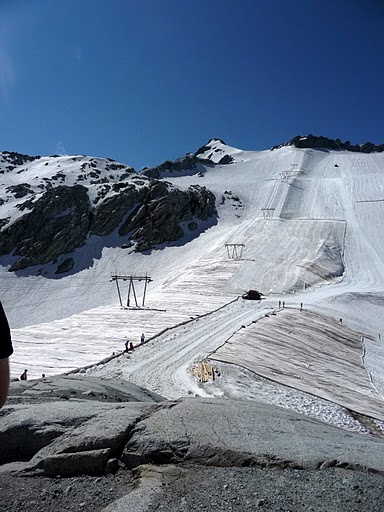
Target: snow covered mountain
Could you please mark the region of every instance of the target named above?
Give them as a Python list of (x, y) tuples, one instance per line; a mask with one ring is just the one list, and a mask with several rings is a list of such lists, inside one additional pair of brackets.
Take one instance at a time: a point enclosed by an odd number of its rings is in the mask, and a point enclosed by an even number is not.
[[(129, 365), (119, 358), (90, 371), (125, 378), (173, 399), (191, 392), (204, 395), (210, 390), (197, 385), (186, 370), (196, 361), (209, 356), (218, 361), (236, 363), (242, 372), (251, 372), (344, 406), (350, 402), (362, 413), (373, 414), (380, 419), (377, 395), (363, 406), (372, 378), (377, 390), (383, 390), (384, 276), (382, 230), (384, 215), (384, 154), (378, 145), (362, 150), (320, 148), (318, 139), (311, 142), (314, 147), (298, 147), (301, 136), (290, 144), (264, 151), (242, 151), (214, 138), (193, 154), (138, 173), (125, 165), (103, 159), (76, 156), (36, 158), (2, 152), (2, 234), (0, 238), (2, 299), (13, 329), (15, 348), (12, 370), (16, 376), (25, 366), (36, 377), (91, 364), (122, 349), (125, 339), (139, 340), (142, 331), (151, 342), (133, 353)], [(122, 308), (113, 275), (129, 276), (151, 276), (145, 304), (142, 308), (143, 283), (136, 283), (137, 303), (126, 304), (127, 290), (121, 288)], [(350, 388), (337, 394), (326, 381), (328, 373), (346, 372), (341, 380), (350, 379)], [(330, 356), (326, 346), (343, 354), (349, 342), (354, 350), (344, 357), (349, 366), (325, 366)], [(256, 330), (266, 316), (277, 337), (262, 346), (260, 340), (266, 329)], [(236, 300), (248, 289), (260, 290), (266, 298), (260, 303)], [(242, 328), (260, 350), (253, 354), (238, 336)], [(41, 243), (45, 260), (30, 260)], [(36, 238), (46, 225), (56, 228), (45, 237)], [(253, 395), (255, 385), (247, 373), (248, 396)], [(296, 364), (284, 373), (281, 369), (293, 356)], [(45, 216), (38, 233), (32, 230), (40, 215)], [(57, 243), (57, 254), (50, 254), (50, 238)], [(277, 360), (277, 339), (285, 346)], [(85, 226), (79, 237), (73, 235), (83, 221)], [(306, 339), (315, 340), (315, 349), (309, 349)], [(367, 381), (363, 387), (359, 376), (365, 371)], [(323, 370), (318, 382), (312, 372)], [(81, 199), (74, 206), (74, 189)], [(294, 357), (292, 345), (302, 347)], [(306, 382), (303, 368), (311, 369)], [(270, 359), (278, 361), (276, 369), (269, 364)], [(295, 316), (298, 309), (304, 314), (299, 319)], [(361, 389), (352, 397), (352, 387)]]
[(191, 239), (208, 226), (206, 221), (213, 221), (216, 213), (213, 195), (198, 185), (183, 192), (165, 182), (161, 182), (138, 173), (134, 169), (110, 160), (78, 156), (70, 157), (34, 157), (6, 152), (0, 153), (0, 171), (2, 178), (3, 195), (0, 207), (1, 223), (0, 244), (0, 254), (12, 258), (11, 272), (29, 268), (29, 273), (50, 276), (50, 270), (45, 268), (46, 263), (56, 264), (55, 275), (79, 270), (78, 255), (72, 253), (77, 249), (80, 254), (87, 253), (89, 245), (99, 236), (103, 246), (114, 246), (128, 243), (138, 251), (148, 250), (155, 246), (179, 240), (187, 232)]

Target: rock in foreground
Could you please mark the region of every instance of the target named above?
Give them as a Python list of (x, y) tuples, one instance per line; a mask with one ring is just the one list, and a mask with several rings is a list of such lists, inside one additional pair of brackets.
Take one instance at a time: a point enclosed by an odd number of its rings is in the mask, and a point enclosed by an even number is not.
[[(195, 398), (187, 398), (174, 402), (169, 402), (127, 383), (75, 376), (40, 381), (12, 384), (10, 404), (2, 410), (0, 420), (0, 483), (7, 511), (30, 510), (29, 504), (22, 500), (23, 493), (29, 500), (44, 478), (46, 499), (42, 507), (36, 505), (35, 510), (100, 510), (108, 504), (105, 512), (139, 511), (144, 512), (158, 510), (159, 504), (171, 511), (204, 509), (219, 511), (255, 510), (258, 506), (270, 511), (307, 510), (326, 511), (349, 510), (380, 510), (384, 504), (380, 490), (384, 482), (384, 443), (382, 439), (346, 432), (279, 407), (256, 402)], [(83, 494), (71, 494), (72, 485), (79, 484), (80, 479), (88, 489)], [(80, 395), (68, 399), (64, 394), (77, 390)], [(19, 489), (17, 499), (12, 502), (11, 497), (15, 486)], [(119, 389), (119, 401), (113, 396), (112, 389)], [(135, 477), (133, 489), (130, 475), (132, 470)], [(68, 492), (67, 501), (61, 494)]]

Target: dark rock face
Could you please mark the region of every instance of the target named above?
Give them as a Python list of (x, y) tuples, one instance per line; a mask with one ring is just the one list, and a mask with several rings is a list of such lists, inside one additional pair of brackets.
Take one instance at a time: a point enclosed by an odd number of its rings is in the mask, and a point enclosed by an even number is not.
[(219, 165), (223, 165), (232, 163), (234, 160), (232, 156), (228, 155), (224, 155), (220, 160), (218, 163)]
[(195, 156), (200, 160), (205, 162), (209, 162), (213, 165), (227, 165), (232, 163), (236, 160), (229, 154), (228, 154), (225, 148), (220, 147), (220, 144), (226, 146), (225, 142), (220, 139), (215, 138), (209, 140), (207, 144), (203, 146), (196, 151)]
[[(188, 227), (192, 232), (197, 229), (196, 219), (204, 221), (216, 215), (215, 196), (204, 187), (197, 186), (191, 187), (186, 191), (182, 191), (165, 182), (151, 179), (145, 187), (137, 188), (131, 184), (117, 195), (108, 198), (91, 211), (90, 233), (101, 236), (106, 236), (114, 231), (119, 226), (119, 236), (125, 236), (129, 235), (129, 239), (137, 241), (136, 252), (145, 251), (161, 244), (178, 240), (185, 234), (180, 225), (181, 222), (190, 221)], [(124, 216), (128, 216), (123, 223)]]
[(286, 146), (290, 146), (292, 145), (299, 148), (326, 149), (331, 150), (345, 150), (353, 152), (360, 152), (365, 153), (380, 152), (384, 152), (384, 144), (379, 145), (375, 145), (371, 142), (367, 142), (361, 145), (351, 145), (349, 141), (343, 142), (339, 139), (330, 139), (326, 137), (310, 135), (304, 137), (299, 135), (286, 143), (275, 146), (270, 149), (274, 150)]
[[(35, 265), (42, 265), (55, 260), (61, 255), (69, 253), (85, 244), (87, 236), (94, 235), (105, 237), (112, 234), (117, 228), (120, 236), (127, 237), (124, 242), (131, 240), (136, 242), (135, 251), (146, 251), (158, 245), (179, 240), (184, 236), (184, 229), (194, 232), (198, 236), (198, 221), (205, 221), (216, 214), (215, 196), (205, 188), (197, 186), (191, 187), (186, 191), (182, 191), (165, 182), (145, 177), (137, 182), (133, 179), (127, 182), (119, 182), (112, 185), (103, 185), (92, 209), (87, 188), (81, 185), (48, 187), (36, 200), (35, 197), (26, 200), (17, 207), (25, 214), (0, 232), (0, 256), (11, 254), (18, 258), (9, 270), (16, 271)], [(56, 275), (70, 271), (75, 263), (73, 258), (67, 258), (57, 268)], [(31, 192), (28, 183), (16, 187), (13, 193), (24, 195)], [(184, 222), (191, 227), (183, 229), (180, 224)], [(6, 226), (8, 219), (2, 219), (2, 225)], [(104, 196), (113, 193), (108, 197)]]
[(192, 222), (196, 219), (204, 221), (216, 214), (215, 201), (214, 195), (204, 187), (197, 186), (191, 187), (186, 191), (179, 190), (164, 182), (152, 182), (145, 195), (140, 206), (136, 208), (121, 227), (118, 233), (123, 236), (131, 233), (130, 238), (138, 241), (136, 251), (145, 251), (164, 243), (178, 240), (183, 237), (184, 232), (180, 225), (181, 222), (188, 221)]
[(119, 226), (125, 214), (131, 210), (140, 200), (140, 194), (134, 185), (130, 185), (118, 194), (106, 199), (97, 207), (92, 210), (92, 219), (90, 225), (90, 233), (100, 236), (106, 236)]
[(24, 164), (42, 158), (39, 156), (32, 156), (21, 154), (16, 152), (2, 151), (2, 155), (5, 161), (9, 162), (11, 165), (16, 166), (24, 165)]
[[(104, 245), (114, 247), (122, 245), (136, 251), (147, 251), (159, 245), (180, 240), (186, 234), (185, 243), (198, 235), (216, 220), (215, 196), (203, 187), (195, 186), (183, 192), (161, 178), (167, 175), (196, 174), (203, 177), (207, 166), (215, 165), (212, 161), (199, 158), (191, 153), (180, 159), (167, 162), (138, 174), (133, 168), (109, 159), (90, 158), (85, 156), (63, 157), (58, 162), (55, 156), (43, 163), (33, 163), (39, 158), (5, 151), (0, 153), (0, 173), (26, 173), (22, 184), (11, 180), (5, 190), (6, 194), (0, 200), (0, 205), (12, 202), (13, 214), (0, 219), (0, 256), (11, 256), (11, 271), (23, 270), (37, 265), (42, 266), (52, 262), (57, 264), (56, 270), (43, 268), (30, 270), (48, 277), (65, 273), (78, 267), (76, 258), (87, 257), (87, 239), (92, 236), (104, 237)], [(83, 247), (72, 256), (68, 253)], [(44, 172), (40, 173), (40, 165), (44, 165)], [(9, 257), (4, 260), (9, 264)], [(118, 236), (125, 237), (121, 241)]]
[(76, 185), (72, 187), (62, 186), (47, 190), (43, 196), (29, 205), (33, 209), (0, 233), (0, 255), (10, 254), (13, 250), (15, 255), (20, 257), (12, 266), (11, 271), (23, 269), (32, 265), (45, 263), (52, 261), (60, 255), (69, 252), (83, 244), (89, 227), (89, 202), (86, 188)]
[(210, 139), (207, 144), (201, 147), (195, 152), (195, 156), (198, 156), (199, 154), (203, 154), (208, 151), (212, 149), (210, 145), (209, 144), (213, 142), (219, 142), (225, 145), (225, 143), (223, 140), (216, 138), (212, 138), (214, 139)]
[(21, 198), (27, 195), (27, 194), (31, 194), (32, 192), (30, 189), (30, 185), (26, 183), (25, 183), (17, 185), (11, 186), (6, 189), (7, 192), (10, 192), (14, 194), (15, 198)]
[(1, 228), (6, 225), (7, 225), (10, 219), (10, 217), (6, 217), (8, 218), (4, 218), (0, 219), (0, 228)]
[(141, 173), (150, 178), (160, 178), (163, 173), (167, 172), (177, 174), (182, 172), (182, 171), (195, 169), (198, 171), (201, 169), (203, 169), (202, 164), (212, 166), (213, 162), (207, 159), (199, 158), (197, 153), (193, 154), (189, 154), (182, 158), (177, 160), (171, 161), (166, 161), (158, 166), (145, 169)]
[(73, 258), (67, 258), (59, 265), (55, 273), (55, 274), (59, 274), (68, 272), (72, 269), (74, 265), (74, 261)]

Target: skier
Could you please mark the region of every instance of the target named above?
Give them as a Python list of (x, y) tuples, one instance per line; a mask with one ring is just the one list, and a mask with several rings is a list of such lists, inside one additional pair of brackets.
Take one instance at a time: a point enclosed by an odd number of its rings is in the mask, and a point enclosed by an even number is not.
[(143, 345), (145, 341), (145, 337), (144, 333), (142, 333), (141, 338), (141, 345)]
[(128, 348), (129, 341), (127, 340), (126, 339), (125, 346), (125, 352), (128, 352), (129, 349)]

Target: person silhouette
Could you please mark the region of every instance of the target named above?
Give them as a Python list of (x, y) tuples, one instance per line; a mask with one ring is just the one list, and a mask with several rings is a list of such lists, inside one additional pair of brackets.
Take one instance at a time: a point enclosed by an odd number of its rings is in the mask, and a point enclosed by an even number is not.
[(13, 352), (10, 330), (7, 318), (2, 305), (0, 301), (0, 408), (3, 406), (6, 400), (8, 393), (10, 376), (9, 375), (9, 358)]

